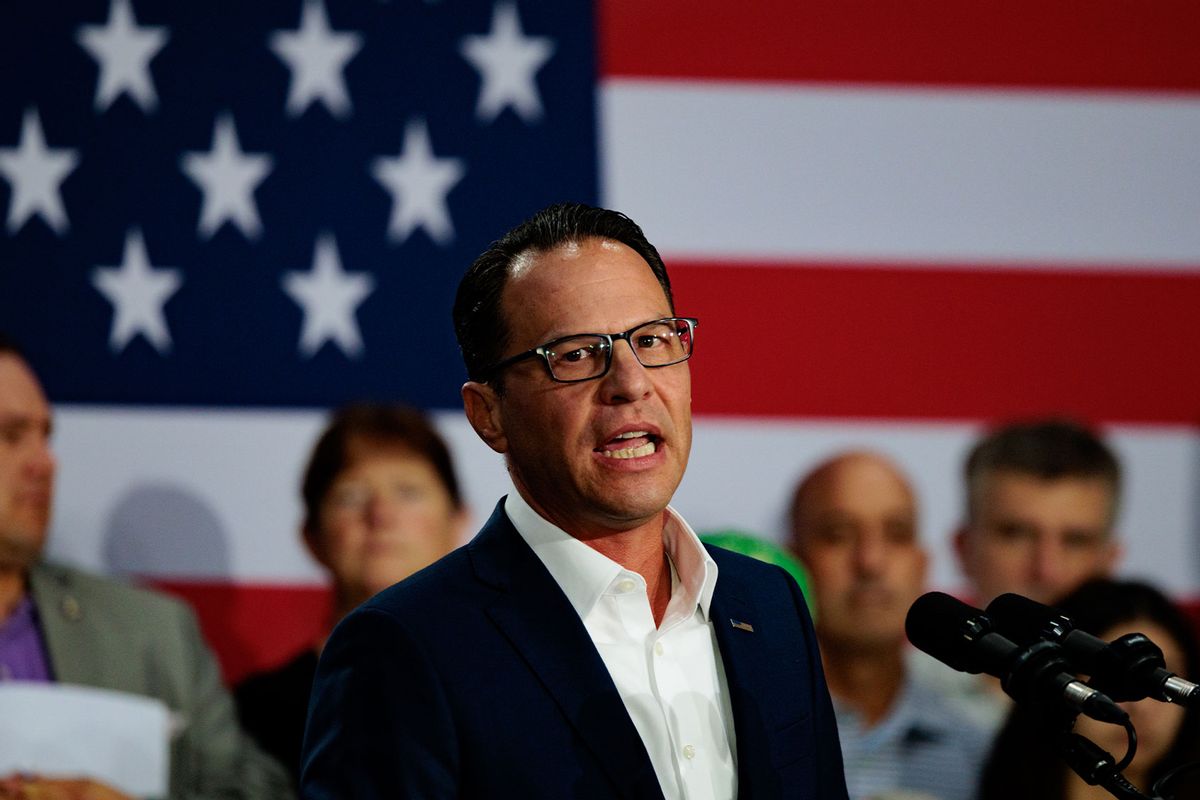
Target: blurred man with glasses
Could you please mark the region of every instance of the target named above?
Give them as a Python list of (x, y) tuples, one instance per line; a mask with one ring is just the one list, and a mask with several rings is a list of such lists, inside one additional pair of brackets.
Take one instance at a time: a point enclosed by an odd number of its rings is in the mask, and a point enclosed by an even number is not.
[(734, 798), (787, 797), (844, 800), (846, 794), (836, 730), (810, 620), (798, 586), (782, 569), (704, 545), (669, 503), (683, 475), (691, 448), (690, 371), (697, 320), (677, 315), (665, 266), (638, 226), (618, 212), (565, 203), (543, 210), (496, 242), (473, 263), (459, 287), (453, 316), (469, 379), (462, 390), (467, 417), (480, 438), (504, 457), (515, 488), (471, 543), (358, 608), (332, 634), (318, 669), (306, 740), (302, 793), (308, 797)]

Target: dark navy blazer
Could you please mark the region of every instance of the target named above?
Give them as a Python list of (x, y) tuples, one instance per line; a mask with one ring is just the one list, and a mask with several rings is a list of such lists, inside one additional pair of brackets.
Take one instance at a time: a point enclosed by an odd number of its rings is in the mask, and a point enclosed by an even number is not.
[[(364, 798), (662, 798), (652, 764), (601, 658), (572, 605), (509, 520), (501, 503), (474, 541), (359, 607), (336, 627), (323, 652), (314, 685), (304, 746), (301, 793), (304, 798), (348, 800)], [(735, 729), (739, 798), (802, 798), (806, 800), (846, 800), (847, 794), (834, 718), (807, 609), (796, 583), (782, 569), (711, 546), (719, 572), (710, 612), (728, 682)], [(748, 623), (754, 631), (734, 627), (732, 621)]]

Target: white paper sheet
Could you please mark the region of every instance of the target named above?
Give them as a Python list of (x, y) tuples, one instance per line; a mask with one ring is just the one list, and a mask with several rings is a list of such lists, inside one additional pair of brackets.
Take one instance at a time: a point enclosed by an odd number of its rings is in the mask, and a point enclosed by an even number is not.
[(133, 797), (165, 797), (168, 789), (170, 713), (160, 700), (121, 692), (64, 684), (45, 684), (14, 681), (0, 683), (0, 777), (17, 771), (63, 777), (89, 777), (104, 782)]

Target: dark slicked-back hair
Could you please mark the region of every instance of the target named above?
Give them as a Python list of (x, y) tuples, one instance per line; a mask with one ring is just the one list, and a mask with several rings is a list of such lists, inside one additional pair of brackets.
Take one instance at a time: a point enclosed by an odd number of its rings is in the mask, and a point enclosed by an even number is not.
[(321, 506), (338, 476), (351, 465), (352, 447), (358, 444), (408, 451), (425, 460), (432, 466), (456, 508), (462, 508), (461, 494), (449, 451), (444, 441), (421, 411), (400, 405), (360, 403), (346, 406), (336, 411), (315, 445), (303, 478), (302, 491), (306, 514), (305, 529), (311, 533), (317, 533)]
[(1089, 428), (1070, 420), (1050, 419), (1019, 422), (997, 428), (975, 445), (966, 462), (965, 471), (968, 493), (968, 516), (974, 520), (976, 488), (989, 475), (999, 473), (1014, 473), (1044, 480), (1075, 479), (1101, 479), (1111, 487), (1114, 517), (1120, 492), (1121, 474), (1119, 463), (1113, 451)]
[(8, 336), (4, 332), (0, 331), (0, 355), (12, 355), (25, 360), (27, 360), (22, 350), (15, 340)]
[(630, 247), (644, 259), (663, 290), (673, 314), (674, 306), (670, 283), (665, 266), (657, 250), (647, 239), (638, 225), (622, 213), (578, 203), (560, 203), (541, 210), (493, 243), (471, 264), (459, 285), (453, 311), (455, 331), (469, 378), (474, 381), (486, 382), (492, 377), (487, 370), (500, 360), (509, 342), (509, 326), (501, 307), (502, 294), (517, 258), (527, 253), (547, 252), (563, 245), (594, 238), (618, 241)]

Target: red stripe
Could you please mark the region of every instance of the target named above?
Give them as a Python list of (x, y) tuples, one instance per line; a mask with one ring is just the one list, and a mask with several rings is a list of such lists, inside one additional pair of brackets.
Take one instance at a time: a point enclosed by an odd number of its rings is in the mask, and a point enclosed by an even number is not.
[(739, 80), (1112, 89), (1200, 91), (1200, 4), (1192, 0), (1158, 0), (1146, 3), (1123, 0), (1070, 0), (1061, 3), (1038, 0), (933, 0), (921, 3), (882, 3), (871, 0), (763, 0), (737, 4), (722, 0), (601, 0), (598, 7), (600, 72), (607, 76)]
[(677, 309), (702, 319), (693, 369), (694, 410), (698, 413), (754, 416), (987, 420), (1022, 415), (1060, 413), (1094, 421), (1200, 424), (1200, 275), (1056, 272), (1028, 269), (873, 268), (823, 265), (727, 265), (671, 263)]
[(226, 681), (231, 685), (251, 673), (279, 665), (303, 648), (311, 646), (323, 634), (330, 615), (331, 601), (329, 592), (323, 588), (306, 586), (241, 584), (214, 582), (154, 580), (153, 585), (185, 600), (196, 610), (203, 633), (218, 657)]

